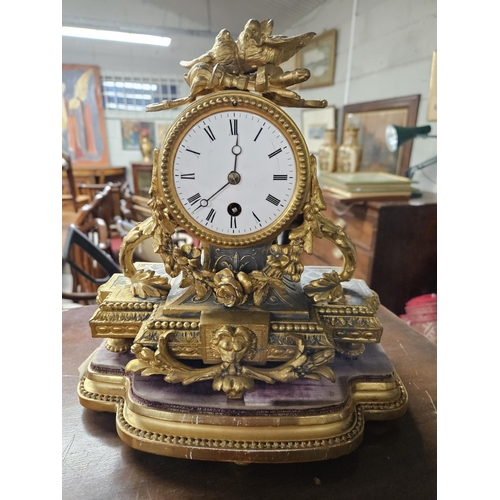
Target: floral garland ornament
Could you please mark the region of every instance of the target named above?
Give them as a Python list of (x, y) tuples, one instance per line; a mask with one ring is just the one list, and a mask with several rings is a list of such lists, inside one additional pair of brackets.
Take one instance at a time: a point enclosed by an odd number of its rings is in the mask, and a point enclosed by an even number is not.
[(285, 246), (273, 245), (270, 250), (266, 265), (261, 271), (255, 270), (249, 273), (241, 271), (235, 273), (232, 269), (226, 268), (217, 272), (201, 268), (201, 251), (187, 244), (173, 250), (174, 269), (182, 271), (181, 289), (193, 285), (195, 292), (195, 300), (204, 300), (213, 292), (216, 302), (230, 308), (244, 304), (252, 296), (254, 305), (259, 306), (263, 304), (268, 297), (271, 290), (275, 289), (282, 293), (287, 293), (281, 277), (286, 274), (294, 281), (299, 281), (304, 266), (298, 261), (300, 250), (296, 242)]
[(170, 336), (176, 333), (173, 329), (159, 335), (157, 351), (134, 343), (131, 350), (137, 357), (126, 365), (126, 372), (140, 372), (142, 376), (163, 375), (166, 382), (188, 384), (205, 380), (213, 380), (212, 387), (216, 390), (225, 392), (229, 399), (241, 399), (246, 391), (253, 391), (256, 379), (272, 385), (275, 381), (290, 382), (302, 377), (317, 380), (322, 376), (335, 383), (335, 375), (331, 368), (324, 365), (334, 359), (335, 351), (333, 347), (309, 355), (305, 354), (305, 344), (303, 339), (293, 334), (287, 335), (296, 343), (296, 350), (292, 358), (283, 364), (273, 368), (261, 368), (244, 364), (243, 361), (249, 359), (255, 351), (257, 340), (254, 332), (247, 327), (223, 325), (215, 332), (209, 344), (220, 356), (221, 364), (200, 368), (193, 368), (182, 363), (172, 356), (168, 349), (168, 341)]

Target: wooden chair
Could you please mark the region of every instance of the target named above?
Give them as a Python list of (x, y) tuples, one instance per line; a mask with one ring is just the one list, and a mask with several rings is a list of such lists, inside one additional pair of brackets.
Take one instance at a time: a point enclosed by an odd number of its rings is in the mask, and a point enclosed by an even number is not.
[(72, 280), (72, 292), (64, 292), (62, 297), (83, 304), (90, 304), (95, 302), (98, 287), (109, 279), (111, 271), (116, 272), (122, 272), (116, 260), (119, 256), (112, 251), (112, 241), (110, 228), (101, 214), (111, 195), (111, 186), (107, 186), (96, 194), (91, 203), (85, 205), (79, 210), (75, 222), (69, 226), (65, 247), (63, 253), (63, 262), (70, 265)]
[(106, 184), (77, 183), (78, 192), (92, 201), (97, 194), (106, 190), (106, 197), (102, 204), (99, 207), (99, 217), (105, 220), (109, 227), (113, 228), (115, 215), (116, 216), (121, 214), (120, 203), (122, 187), (122, 183), (118, 182), (110, 182)]
[[(117, 229), (123, 238), (134, 226), (151, 216), (151, 210), (148, 205), (149, 199), (138, 195), (132, 192), (127, 184), (122, 187), (120, 204), (121, 210), (121, 216), (114, 217)], [(161, 258), (153, 250), (151, 244), (152, 240), (147, 240), (137, 247), (134, 253), (134, 258), (137, 261), (152, 262), (162, 262)], [(171, 238), (179, 247), (187, 243), (198, 247), (199, 242), (193, 238), (184, 231), (179, 228)]]
[(95, 303), (99, 286), (105, 283), (111, 278), (113, 274), (121, 272), (121, 268), (116, 264), (108, 253), (102, 249), (100, 245), (94, 241), (87, 235), (81, 231), (72, 223), (69, 228), (63, 258), (66, 263), (70, 266), (73, 279), (73, 289), (71, 292), (62, 290), (62, 298), (71, 300), (84, 305)]
[(120, 215), (125, 220), (134, 223), (139, 223), (151, 216), (151, 211), (148, 205), (149, 199), (138, 195), (132, 192), (128, 184), (124, 184), (121, 189), (120, 194), (121, 194), (120, 203)]

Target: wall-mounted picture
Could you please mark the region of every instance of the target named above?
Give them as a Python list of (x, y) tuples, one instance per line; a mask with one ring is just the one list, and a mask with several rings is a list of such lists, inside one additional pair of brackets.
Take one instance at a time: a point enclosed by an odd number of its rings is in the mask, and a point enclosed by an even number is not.
[(62, 150), (67, 152), (70, 156), (74, 166), (109, 166), (108, 148), (104, 115), (102, 107), (102, 98), (99, 69), (97, 66), (72, 65), (62, 64)]
[(427, 118), (428, 121), (437, 121), (437, 52), (436, 49), (433, 53), (430, 82), (429, 91), (428, 105)]
[(128, 120), (121, 120), (122, 142), (122, 147), (126, 150), (140, 150), (140, 137), (144, 134), (148, 134), (151, 141), (155, 146), (156, 143), (155, 122), (147, 122)]
[(318, 153), (320, 147), (324, 141), (325, 135), (325, 131), (328, 129), (335, 129), (336, 124), (335, 119), (336, 108), (332, 106), (320, 109), (309, 109), (302, 111), (302, 132), (308, 146), (310, 153)]
[(343, 137), (346, 128), (358, 128), (358, 143), (362, 149), (361, 161), (359, 171), (378, 172), (387, 172), (392, 174), (404, 176), (409, 165), (413, 140), (406, 142), (396, 152), (390, 152), (387, 147), (385, 136), (386, 125), (391, 125), (407, 127), (415, 127), (420, 99), (420, 94), (396, 98), (346, 105), (343, 110)]
[(332, 85), (334, 81), (336, 53), (336, 42), (337, 30), (331, 30), (319, 35), (315, 36), (306, 46), (297, 53), (297, 67), (309, 69), (311, 76), (307, 81), (300, 84), (300, 89), (314, 88), (324, 86)]
[(156, 126), (156, 130), (157, 134), (156, 135), (157, 141), (155, 144), (156, 147), (161, 147), (161, 144), (163, 140), (171, 125), (171, 123), (157, 123)]

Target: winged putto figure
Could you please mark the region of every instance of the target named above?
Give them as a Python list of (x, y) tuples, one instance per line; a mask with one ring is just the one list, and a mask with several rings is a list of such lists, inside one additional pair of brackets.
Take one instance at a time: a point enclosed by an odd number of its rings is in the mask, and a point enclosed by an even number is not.
[(326, 107), (326, 100), (305, 100), (287, 87), (304, 82), (311, 76), (309, 70), (302, 68), (284, 72), (280, 66), (308, 44), (316, 34), (312, 32), (294, 36), (272, 35), (273, 21), (269, 19), (261, 22), (252, 18), (246, 24), (243, 30), (235, 41), (228, 30), (222, 29), (216, 37), (213, 47), (206, 53), (190, 61), (181, 61), (180, 65), (190, 70), (183, 76), (191, 89), (187, 97), (165, 101), (147, 106), (147, 111), (155, 111), (174, 108), (194, 101), (197, 96), (204, 95), (217, 90), (232, 89), (255, 91), (282, 106), (301, 107)]

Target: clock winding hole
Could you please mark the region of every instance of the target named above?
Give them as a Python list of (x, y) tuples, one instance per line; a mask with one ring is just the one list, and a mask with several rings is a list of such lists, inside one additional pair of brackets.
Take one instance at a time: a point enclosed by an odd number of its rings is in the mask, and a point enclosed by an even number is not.
[(234, 202), (232, 203), (230, 203), (227, 208), (227, 211), (230, 216), (235, 217), (239, 216), (241, 214), (242, 210), (241, 206), (238, 203)]

